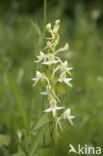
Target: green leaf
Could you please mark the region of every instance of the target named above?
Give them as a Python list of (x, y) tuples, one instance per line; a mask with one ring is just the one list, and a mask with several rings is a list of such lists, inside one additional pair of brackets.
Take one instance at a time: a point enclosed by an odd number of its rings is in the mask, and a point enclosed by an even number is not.
[(0, 135), (0, 147), (4, 146), (2, 145), (8, 146), (10, 142), (10, 140), (9, 136), (4, 135)]
[(9, 86), (12, 90), (16, 98), (19, 110), (24, 123), (24, 125), (27, 131), (28, 127), (28, 123), (26, 111), (25, 111), (23, 99), (21, 98), (17, 84), (15, 80), (12, 75), (8, 72), (7, 71), (7, 76), (9, 84)]
[(45, 113), (38, 121), (34, 127), (33, 130), (34, 131), (45, 125), (51, 121), (51, 120), (48, 115), (48, 113)]
[[(20, 156), (21, 155), (20, 151), (19, 153), (16, 153), (10, 156)], [(26, 155), (22, 153), (22, 156), (24, 156)]]
[(43, 135), (44, 135), (46, 130), (47, 130), (47, 126), (46, 126), (44, 127), (43, 127), (39, 129), (38, 130), (36, 134), (33, 138), (32, 143), (30, 150), (29, 154), (30, 152), (30, 156), (34, 156), (34, 153), (39, 144), (42, 139)]

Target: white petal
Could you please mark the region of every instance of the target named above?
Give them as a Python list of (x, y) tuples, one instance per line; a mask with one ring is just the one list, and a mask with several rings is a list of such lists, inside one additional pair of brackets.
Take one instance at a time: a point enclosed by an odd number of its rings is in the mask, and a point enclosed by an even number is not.
[(48, 92), (40, 92), (41, 95), (48, 95)]
[(51, 112), (52, 110), (52, 108), (47, 108), (49, 109), (44, 110), (44, 112)]
[(70, 111), (72, 110), (68, 109), (64, 112), (69, 115), (70, 115)]
[(70, 119), (74, 119), (76, 117), (74, 116), (69, 116), (66, 118)]
[(47, 65), (50, 64), (50, 61), (46, 61), (41, 64), (43, 64)]
[(37, 78), (41, 78), (42, 76), (42, 75), (38, 70), (36, 73)]
[(60, 110), (65, 108), (64, 107), (60, 107), (56, 106), (56, 110)]
[(53, 59), (52, 63), (55, 64), (59, 62), (60, 61), (54, 60)]
[(33, 81), (37, 81), (39, 79), (37, 78), (32, 78)]
[(40, 56), (44, 57), (45, 55), (41, 50), (40, 52)]
[(58, 79), (59, 82), (63, 82), (63, 80), (62, 79)]
[(38, 56), (36, 57), (40, 60), (44, 59), (42, 58), (44, 57)]
[(63, 80), (68, 86), (72, 87), (72, 84), (68, 82), (72, 80), (72, 78), (66, 78)]
[(38, 71), (36, 71), (36, 73), (41, 75), (42, 74)]
[(73, 79), (71, 78), (65, 78), (64, 81), (67, 82), (71, 81)]
[(55, 64), (59, 62), (59, 61), (54, 60), (52, 61), (46, 61), (41, 64), (44, 64), (46, 65), (51, 64)]
[(67, 69), (68, 71), (73, 69), (73, 67), (67, 67)]

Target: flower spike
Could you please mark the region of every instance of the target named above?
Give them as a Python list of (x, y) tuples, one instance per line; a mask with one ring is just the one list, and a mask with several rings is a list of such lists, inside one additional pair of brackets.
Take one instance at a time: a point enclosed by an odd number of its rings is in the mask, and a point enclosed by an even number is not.
[[(62, 131), (62, 124), (61, 119), (68, 119), (71, 124), (73, 124), (72, 119), (76, 118), (74, 117), (76, 116), (71, 116), (70, 111), (70, 109), (66, 109), (63, 113), (64, 106), (60, 106), (61, 104), (61, 102), (59, 98), (60, 94), (61, 94), (58, 88), (58, 84), (61, 83), (61, 85), (64, 85), (64, 83), (70, 87), (72, 87), (72, 84), (69, 82), (73, 79), (70, 77), (71, 73), (72, 67), (68, 67), (68, 62), (67, 60), (63, 61), (62, 60), (59, 56), (58, 54), (69, 50), (69, 44), (67, 43), (62, 47), (58, 49), (57, 46), (59, 43), (60, 37), (59, 33), (60, 25), (60, 20), (56, 20), (53, 28), (52, 29), (51, 23), (48, 23), (46, 27), (47, 32), (50, 34), (50, 37), (46, 37), (47, 41), (46, 45), (44, 49), (40, 51), (40, 55), (36, 58), (39, 59), (34, 62), (39, 63), (40, 63), (42, 67), (41, 69), (45, 71), (42, 72), (36, 71), (36, 77), (32, 79), (34, 81), (33, 86), (35, 86), (37, 82), (38, 82), (41, 80), (45, 80), (47, 81), (43, 83), (44, 91), (41, 91), (40, 94), (48, 97), (48, 106), (44, 111), (46, 114), (47, 112), (52, 114), (52, 123), (54, 126), (54, 131), (56, 131), (56, 136), (58, 133), (58, 126)], [(58, 115), (58, 110), (61, 110), (60, 113), (62, 115)], [(54, 138), (55, 140), (55, 136), (54, 134)]]

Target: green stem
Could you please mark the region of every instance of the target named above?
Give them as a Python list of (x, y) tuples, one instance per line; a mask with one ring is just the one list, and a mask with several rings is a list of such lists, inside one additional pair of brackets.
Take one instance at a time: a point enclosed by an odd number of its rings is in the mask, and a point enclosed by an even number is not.
[[(42, 97), (42, 111), (44, 111), (45, 107), (45, 100), (43, 95)], [(45, 146), (46, 142), (46, 137), (44, 133), (43, 138), (43, 146)]]
[(56, 124), (57, 118), (55, 116), (54, 121), (54, 145), (56, 145), (57, 141), (57, 122)]
[(43, 29), (42, 40), (41, 45), (43, 45), (45, 35), (46, 29), (45, 30), (46, 24), (46, 16), (47, 12), (46, 14), (47, 10), (46, 12), (47, 8), (47, 0), (44, 0), (44, 4), (43, 17)]
[(53, 123), (53, 143), (54, 143), (52, 152), (52, 156), (55, 156), (55, 147), (57, 143), (57, 127), (56, 120), (57, 122), (57, 117), (55, 115)]

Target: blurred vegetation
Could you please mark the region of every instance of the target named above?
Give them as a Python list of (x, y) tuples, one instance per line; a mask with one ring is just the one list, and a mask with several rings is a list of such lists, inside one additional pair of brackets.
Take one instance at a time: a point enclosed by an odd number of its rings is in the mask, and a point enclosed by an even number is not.
[[(60, 99), (65, 107), (70, 107), (72, 111), (76, 116), (73, 127), (70, 126), (68, 122), (65, 126), (66, 131), (63, 135), (63, 140), (62, 145), (60, 144), (58, 145), (62, 156), (66, 156), (69, 145), (68, 144), (73, 142), (78, 143), (78, 138), (76, 141), (75, 136), (80, 136), (83, 134), (81, 141), (81, 143), (91, 144), (95, 147), (100, 145), (102, 148), (103, 142), (103, 135), (102, 137), (103, 129), (103, 58), (103, 11), (103, 0), (74, 0), (70, 1), (66, 0), (51, 0), (53, 1), (48, 0), (47, 15), (47, 22), (53, 22), (57, 19), (61, 19), (61, 46), (68, 41), (70, 46), (69, 52), (61, 55), (62, 58), (68, 59), (69, 65), (73, 66), (72, 76), (73, 78), (73, 86), (72, 90), (68, 90), (68, 93), (65, 93), (65, 88), (60, 89), (63, 95)], [(32, 88), (32, 83), (31, 78), (35, 76), (35, 71), (38, 67), (34, 66), (34, 59), (36, 59), (35, 55), (37, 55), (35, 48), (35, 34), (33, 34), (31, 23), (31, 20), (38, 24), (41, 30), (43, 29), (43, 0), (28, 1), (30, 0), (20, 0), (16, 1), (10, 0), (4, 0), (0, 2), (0, 135), (0, 156), (5, 156), (12, 155), (18, 152), (18, 144), (15, 138), (15, 136), (18, 130), (24, 129), (25, 125), (23, 125), (23, 118), (25, 121), (25, 115), (29, 116), (31, 111), (33, 123), (29, 123), (34, 125), (35, 123), (43, 113), (43, 107), (45, 107), (45, 98), (43, 99), (39, 94), (41, 87), (37, 90)], [(44, 151), (41, 147), (41, 151), (37, 150), (37, 155), (42, 156), (43, 151), (45, 156), (49, 154), (48, 147)], [(20, 112), (20, 101), (23, 101), (23, 107), (27, 110), (27, 114), (24, 113), (24, 117), (22, 116), (23, 112)], [(45, 143), (47, 146), (48, 140), (46, 137)], [(58, 148), (57, 146), (56, 156), (61, 154), (58, 154)], [(34, 110), (30, 110), (32, 106)]]

